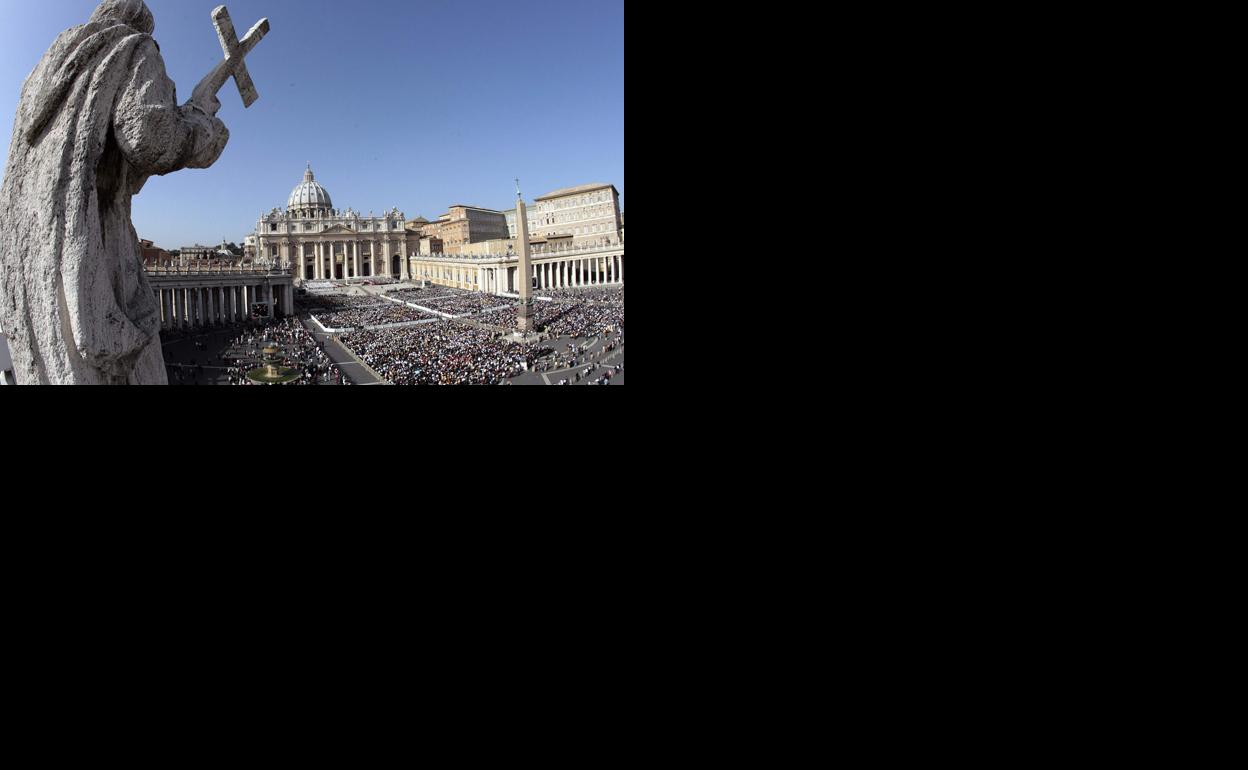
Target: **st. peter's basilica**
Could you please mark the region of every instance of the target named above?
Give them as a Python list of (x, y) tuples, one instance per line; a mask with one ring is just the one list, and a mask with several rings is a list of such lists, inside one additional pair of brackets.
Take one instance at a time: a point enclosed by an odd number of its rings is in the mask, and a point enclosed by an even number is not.
[(419, 249), (415, 234), (409, 234), (405, 227), (406, 217), (397, 207), (379, 217), (365, 217), (352, 209), (340, 210), (334, 208), (330, 194), (316, 181), (310, 163), (302, 181), (292, 192), (285, 210), (275, 208), (259, 220), (254, 236), (258, 257), (269, 264), (294, 269), (296, 282), (343, 280), (372, 277), (409, 278), (409, 262), (405, 257), (416, 256)]

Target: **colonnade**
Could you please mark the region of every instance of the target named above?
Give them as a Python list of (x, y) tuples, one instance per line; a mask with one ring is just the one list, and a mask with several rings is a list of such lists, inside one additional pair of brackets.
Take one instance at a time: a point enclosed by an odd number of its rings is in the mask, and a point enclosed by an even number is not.
[(162, 328), (168, 330), (192, 328), (246, 321), (251, 315), (252, 306), (260, 304), (267, 305), (269, 317), (288, 316), (294, 313), (293, 285), (264, 283), (192, 288), (183, 287), (171, 288), (156, 287), (154, 291), (160, 311)]
[[(402, 254), (406, 249), (406, 242), (339, 240), (319, 240), (317, 241), (283, 245), (284, 257), (288, 264), (293, 264), (297, 276), (304, 281), (320, 281), (349, 280), (367, 277), (398, 277), (403, 281), (410, 278), (407, 258)], [(393, 261), (395, 256), (400, 256), (399, 276), (393, 274)], [(337, 269), (340, 265), (343, 269), (342, 278), (337, 277)]]
[[(538, 263), (533, 266), (533, 276), (538, 290), (549, 290), (624, 284), (624, 255), (608, 256)], [(509, 280), (507, 273), (502, 271), (487, 271), (486, 284), (482, 290), (491, 293), (517, 293), (520, 286), (513, 280)]]

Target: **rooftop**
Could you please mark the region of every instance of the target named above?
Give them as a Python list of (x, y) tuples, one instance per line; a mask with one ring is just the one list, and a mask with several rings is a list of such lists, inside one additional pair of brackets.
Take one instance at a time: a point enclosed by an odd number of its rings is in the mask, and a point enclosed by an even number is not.
[(592, 184), (558, 190), (536, 199), (535, 202), (539, 202), (551, 199), (565, 197), (572, 195), (586, 193), (608, 188), (615, 189), (613, 184), (596, 183)]

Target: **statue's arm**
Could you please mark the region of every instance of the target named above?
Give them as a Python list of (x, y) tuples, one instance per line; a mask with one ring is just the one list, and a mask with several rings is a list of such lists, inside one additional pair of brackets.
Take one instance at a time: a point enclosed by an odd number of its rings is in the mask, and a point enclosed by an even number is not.
[(229, 133), (223, 123), (202, 106), (195, 104), (179, 106), (176, 100), (176, 88), (167, 75), (164, 62), (153, 39), (147, 37), (138, 46), (127, 81), (116, 103), (113, 121), (117, 143), (128, 161), (142, 174), (161, 175), (185, 168), (207, 168), (218, 160), (229, 140)]

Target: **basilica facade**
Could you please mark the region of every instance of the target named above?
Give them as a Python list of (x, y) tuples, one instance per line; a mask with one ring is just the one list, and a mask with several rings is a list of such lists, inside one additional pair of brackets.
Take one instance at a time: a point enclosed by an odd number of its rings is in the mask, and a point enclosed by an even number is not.
[(397, 207), (379, 217), (365, 217), (349, 208), (345, 210), (334, 209), (330, 194), (316, 181), (310, 163), (303, 180), (292, 192), (285, 209), (275, 209), (260, 218), (254, 235), (258, 258), (267, 264), (293, 270), (296, 283), (311, 281), (342, 281), (374, 277), (386, 277), (403, 280), (410, 278), (409, 257), (419, 254), (419, 241), (405, 228), (406, 217)]

